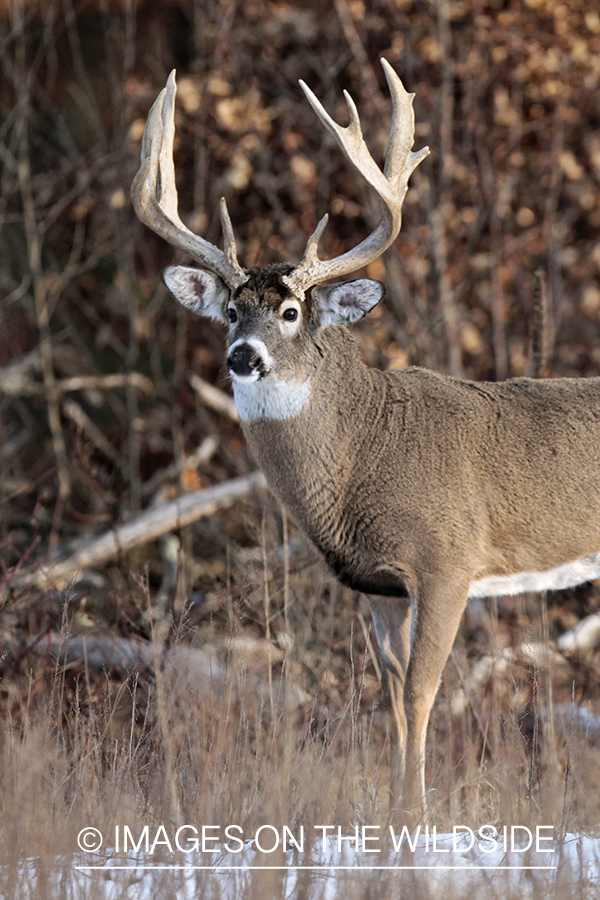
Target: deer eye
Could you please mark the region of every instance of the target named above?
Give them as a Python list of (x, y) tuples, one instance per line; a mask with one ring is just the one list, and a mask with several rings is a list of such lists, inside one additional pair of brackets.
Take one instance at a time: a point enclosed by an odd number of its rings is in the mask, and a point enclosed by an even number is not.
[(296, 321), (298, 317), (298, 310), (293, 307), (289, 307), (289, 308), (285, 310), (282, 316), (284, 320), (291, 322)]
[(227, 312), (228, 312), (228, 315), (230, 323), (234, 323), (237, 321), (238, 317), (237, 312), (234, 308), (230, 307)]

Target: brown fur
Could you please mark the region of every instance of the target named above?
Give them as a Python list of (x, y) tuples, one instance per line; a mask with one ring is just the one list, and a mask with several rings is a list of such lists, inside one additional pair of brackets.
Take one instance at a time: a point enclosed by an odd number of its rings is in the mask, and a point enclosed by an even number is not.
[(321, 332), (325, 354), (310, 406), (291, 422), (265, 419), (245, 424), (244, 429), (251, 449), (274, 491), (304, 530), (349, 584), (369, 583), (385, 562), (399, 574), (391, 577), (410, 590), (417, 586), (424, 553), (431, 559), (449, 553), (471, 579), (529, 569), (542, 571), (600, 549), (600, 379), (513, 380), (503, 383), (478, 384), (445, 377), (417, 368), (386, 374), (364, 366), (353, 338), (342, 328)]
[(424, 757), (426, 727), (434, 696), (468, 598), (469, 585), (476, 579), (525, 571), (543, 572), (600, 551), (600, 378), (540, 380), (521, 378), (502, 383), (475, 384), (416, 368), (388, 374), (366, 367), (350, 334), (343, 328), (327, 328), (317, 335), (323, 355), (312, 381), (311, 403), (293, 420), (260, 419), (243, 425), (250, 448), (277, 496), (320, 551), (342, 581), (370, 594), (381, 648), (385, 688), (394, 710), (401, 747), (400, 772), (406, 771), (404, 805), (425, 804)]
[[(400, 770), (407, 773), (404, 803), (425, 805), (424, 761), (426, 728), (435, 694), (469, 594), (520, 587), (514, 580), (490, 583), (489, 579), (516, 576), (573, 585), (600, 570), (600, 379), (511, 380), (504, 383), (472, 383), (417, 368), (385, 373), (366, 366), (348, 329), (320, 322), (356, 320), (381, 299), (382, 287), (368, 280), (313, 288), (301, 302), (281, 280), (290, 267), (277, 266), (267, 270), (250, 270), (248, 281), (216, 307), (219, 290), (213, 274), (203, 272), (207, 310), (229, 324), (228, 347), (238, 346), (256, 368), (233, 382), (248, 444), (276, 495), (343, 582), (370, 594), (385, 683), (398, 726)], [(178, 269), (169, 277), (181, 301), (201, 312), (197, 300), (197, 270)], [(299, 408), (284, 404), (300, 390)], [(268, 406), (281, 388), (285, 403)], [(291, 304), (295, 322), (284, 321)]]

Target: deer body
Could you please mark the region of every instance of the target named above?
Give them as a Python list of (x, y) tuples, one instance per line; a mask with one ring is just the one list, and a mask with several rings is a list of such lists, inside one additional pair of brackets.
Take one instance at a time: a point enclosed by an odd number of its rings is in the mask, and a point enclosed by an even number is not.
[(395, 714), (401, 751), (400, 768), (407, 773), (404, 800), (409, 807), (425, 797), (424, 764), (426, 727), (438, 684), (469, 596), (481, 597), (566, 587), (600, 576), (600, 378), (543, 380), (517, 379), (499, 384), (474, 384), (417, 368), (385, 373), (366, 367), (351, 336), (343, 326), (323, 330), (318, 336), (323, 356), (312, 375), (306, 403), (292, 416), (263, 415), (241, 420), (247, 442), (275, 494), (319, 550), (341, 581), (370, 596), (384, 675), (384, 686)]
[[(365, 366), (355, 342), (345, 327), (316, 328), (313, 347), (282, 347), (294, 368), (294, 380), (276, 380), (276, 370), (268, 377), (249, 384), (234, 379), (233, 389), (249, 447), (278, 497), (344, 582), (370, 593), (385, 586), (384, 594), (409, 593), (426, 553), (440, 552), (444, 569), (462, 567), (469, 576), (470, 596), (506, 594), (505, 580), (548, 572), (600, 552), (600, 378), (539, 380), (523, 378), (500, 383), (473, 383), (417, 368), (385, 373)], [(543, 588), (564, 586), (579, 574), (562, 571), (548, 577)], [(242, 339), (269, 340), (255, 323)], [(259, 297), (264, 277), (255, 285), (251, 278), (246, 289)], [(239, 331), (231, 334), (230, 345), (240, 340)], [(279, 285), (279, 303), (286, 295), (285, 286)], [(384, 575), (384, 562), (396, 568)]]
[(402, 804), (425, 806), (424, 764), (427, 723), (441, 677), (468, 598), (570, 586), (600, 575), (600, 379), (512, 380), (500, 384), (468, 382), (416, 368), (384, 373), (366, 366), (346, 326), (362, 317), (383, 298), (383, 286), (368, 279), (324, 285), (329, 278), (347, 274), (378, 257), (397, 235), (409, 175), (428, 152), (413, 153), (414, 118), (411, 99), (390, 66), (383, 61), (395, 108), (384, 173), (377, 168), (364, 143), (354, 103), (348, 98), (351, 121), (346, 129), (335, 124), (306, 86), (304, 91), (323, 123), (381, 199), (381, 224), (355, 249), (327, 262), (317, 258), (317, 245), (327, 219), (320, 221), (300, 264), (245, 270), (238, 264), (233, 233), (223, 200), (221, 210), (226, 249), (222, 251), (190, 232), (179, 220), (172, 155), (175, 84), (173, 74), (150, 112), (131, 198), (141, 219), (197, 260), (203, 268), (170, 267), (162, 275), (173, 296), (197, 314), (212, 317), (227, 326), (227, 363), (242, 424), (250, 449), (274, 492), (343, 582), (369, 594), (382, 661), (383, 683), (397, 723), (397, 757), (404, 780)]
[[(325, 356), (311, 379), (310, 394), (303, 408), (290, 418), (260, 417), (241, 421), (249, 447), (271, 488), (343, 582), (364, 592), (404, 596), (414, 594), (424, 572), (464, 572), (468, 596), (502, 596), (509, 591), (559, 588), (600, 576), (600, 379), (513, 380), (503, 383), (475, 384), (416, 368), (384, 373), (367, 367), (347, 330), (335, 328), (323, 332), (320, 338)], [(566, 566), (583, 558), (590, 562), (569, 575)]]

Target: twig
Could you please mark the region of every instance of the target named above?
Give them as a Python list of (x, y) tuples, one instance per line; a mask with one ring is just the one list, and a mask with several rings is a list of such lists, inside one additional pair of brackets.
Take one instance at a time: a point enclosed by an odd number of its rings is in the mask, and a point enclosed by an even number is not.
[(0, 369), (0, 390), (5, 394), (11, 394), (18, 393), (21, 385), (28, 380), (28, 376), (31, 371), (39, 368), (41, 361), (41, 347), (39, 346), (32, 351), (6, 366)]
[(113, 463), (126, 475), (127, 471), (123, 460), (113, 445), (105, 436), (102, 431), (92, 420), (78, 403), (71, 399), (66, 399), (63, 404), (63, 409), (66, 416), (72, 420), (75, 424), (92, 442), (99, 451), (108, 459)]
[(225, 416), (234, 422), (239, 422), (239, 415), (234, 401), (232, 397), (223, 391), (204, 380), (194, 373), (190, 373), (189, 378), (190, 384), (204, 403), (215, 411)]
[(191, 493), (156, 508), (148, 510), (129, 522), (106, 533), (86, 544), (67, 559), (54, 565), (44, 564), (32, 572), (25, 572), (12, 582), (18, 586), (51, 584), (56, 587), (66, 582), (82, 569), (100, 565), (137, 546), (145, 544), (172, 530), (181, 528), (229, 506), (252, 493), (265, 488), (266, 484), (263, 474), (256, 472), (249, 475), (234, 479), (208, 489)]
[(448, 3), (443, 0), (437, 0), (436, 5), (438, 36), (443, 52), (442, 81), (439, 99), (440, 158), (439, 181), (439, 195), (432, 218), (432, 229), (433, 251), (441, 311), (445, 326), (448, 343), (448, 364), (450, 375), (463, 377), (462, 354), (458, 330), (459, 314), (454, 290), (450, 279), (449, 255), (445, 212), (450, 204), (451, 190), (451, 161), (453, 156), (454, 92), (454, 72), (451, 34)]
[(289, 614), (289, 545), (288, 522), (286, 510), (282, 506), (283, 548), (283, 564), (284, 568), (283, 587), (284, 611), (284, 621), (286, 633), (291, 634)]
[(154, 393), (154, 388), (152, 381), (145, 376), (137, 372), (119, 373), (103, 376), (75, 376), (63, 379), (55, 380), (52, 386), (30, 380), (25, 373), (25, 367), (19, 368), (10, 366), (0, 370), (0, 391), (9, 396), (32, 396), (43, 394), (56, 398), (65, 393), (87, 390), (110, 390), (131, 385), (142, 390), (147, 394)]
[(532, 351), (533, 378), (544, 378), (547, 372), (548, 356), (548, 296), (545, 272), (541, 269), (536, 269), (535, 275), (534, 316), (533, 320)]
[(382, 684), (382, 674), (375, 650), (374, 649), (370, 634), (370, 628), (367, 627), (363, 614), (359, 611), (358, 617), (369, 654), (378, 680), (380, 685)]
[(215, 435), (208, 435), (191, 455), (181, 458), (165, 468), (158, 471), (147, 481), (142, 484), (141, 491), (143, 500), (152, 495), (164, 482), (179, 475), (185, 469), (193, 469), (207, 465), (219, 447), (219, 443)]
[[(271, 644), (271, 631), (270, 627), (271, 617), (270, 602), (269, 579), (269, 572), (267, 559), (266, 542), (265, 514), (263, 511), (261, 530), (262, 557), (263, 565), (264, 595), (265, 623), (265, 637), (269, 648)], [(271, 656), (269, 652), (268, 678), (270, 707), (273, 714), (274, 704), (273, 681), (272, 675)]]
[(29, 557), (33, 552), (40, 541), (40, 537), (37, 522), (37, 517), (40, 501), (37, 501), (31, 520), (34, 536), (30, 545), (13, 568), (0, 583), (0, 593), (12, 582), (19, 571), (27, 561)]
[(57, 381), (56, 389), (62, 392), (77, 391), (91, 389), (98, 389), (107, 390), (130, 385), (138, 388), (148, 395), (154, 393), (154, 386), (151, 380), (138, 372), (133, 371), (128, 373), (118, 373), (102, 376), (76, 376)]
[(0, 463), (6, 462), (12, 456), (17, 454), (26, 446), (30, 439), (30, 434), (27, 428), (24, 427), (15, 435), (7, 440), (0, 448)]
[(360, 70), (364, 83), (364, 88), (370, 104), (377, 110), (380, 115), (385, 114), (385, 103), (378, 87), (377, 80), (355, 24), (347, 0), (335, 0), (335, 6), (339, 21), (354, 58)]
[(23, 120), (21, 124), (20, 145), (20, 156), (17, 170), (20, 190), (23, 206), (23, 216), (27, 246), (28, 261), (32, 279), (34, 303), (41, 341), (40, 345), (43, 376), (47, 392), (48, 419), (51, 432), (59, 479), (59, 488), (52, 527), (51, 544), (57, 540), (58, 532), (64, 504), (71, 491), (71, 480), (64, 436), (60, 419), (59, 403), (52, 393), (55, 380), (52, 341), (47, 293), (42, 268), (42, 244), (44, 235), (39, 225), (32, 188), (30, 160), (30, 149), (28, 127), (30, 108), (30, 82), (27, 81), (20, 99), (22, 106)]

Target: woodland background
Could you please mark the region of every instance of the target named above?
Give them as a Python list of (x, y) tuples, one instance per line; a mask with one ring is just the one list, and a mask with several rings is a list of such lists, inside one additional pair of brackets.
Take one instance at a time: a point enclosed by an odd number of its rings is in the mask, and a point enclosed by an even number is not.
[[(98, 796), (106, 796), (106, 755), (125, 753), (131, 810), (179, 808), (191, 790), (163, 776), (179, 770), (191, 739), (169, 746), (159, 685), (168, 650), (195, 651), (215, 667), (209, 683), (238, 684), (231, 721), (236, 746), (257, 748), (279, 713), (273, 685), (286, 686), (296, 747), (320, 746), (335, 759), (371, 752), (385, 761), (389, 734), (380, 710), (377, 662), (363, 600), (335, 583), (263, 490), (250, 491), (242, 501), (68, 579), (35, 574), (50, 563), (170, 499), (246, 475), (254, 469), (230, 408), (207, 398), (205, 381), (228, 393), (219, 328), (180, 309), (161, 284), (160, 270), (175, 260), (173, 250), (136, 220), (129, 201), (146, 114), (173, 66), (178, 74), (175, 159), (182, 216), (192, 229), (219, 244), (218, 199), (226, 196), (243, 265), (298, 260), (320, 216), (331, 213), (321, 252), (333, 256), (360, 242), (376, 221), (377, 205), (320, 126), (297, 85), (303, 77), (338, 121), (346, 123), (343, 88), (357, 103), (367, 144), (383, 159), (391, 110), (379, 57), (387, 58), (416, 97), (416, 149), (428, 143), (432, 153), (411, 178), (400, 238), (367, 272), (387, 285), (385, 304), (354, 329), (368, 363), (387, 369), (417, 364), (479, 380), (531, 374), (535, 291), (544, 290), (548, 306), (546, 373), (550, 376), (600, 375), (600, 13), (584, 0), (339, 0), (322, 2), (49, 0), (40, 3), (3, 0), (0, 7), (0, 574), (1, 599), (0, 741), (7, 773), (22, 760), (32, 728), (50, 736), (51, 760), (40, 764), (38, 797), (49, 789), (45, 780), (60, 764), (81, 775), (93, 746)], [(581, 742), (581, 780), (573, 787), (572, 743), (555, 731), (552, 709), (573, 700), (600, 714), (596, 652), (555, 655), (553, 640), (595, 608), (598, 590), (591, 586), (548, 598), (546, 605), (515, 598), (469, 615), (442, 689), (430, 749), (443, 816), (470, 802), (498, 811), (517, 770), (523, 786), (510, 796), (537, 811), (545, 767), (559, 780), (552, 816), (597, 820), (596, 758), (589, 733)], [(205, 753), (197, 773), (234, 753), (214, 715), (205, 711), (197, 741)], [(19, 848), (18, 810), (27, 809), (28, 784), (4, 792), (4, 847)], [(464, 685), (491, 647), (504, 668), (506, 695), (489, 672), (469, 694)], [(83, 779), (59, 793), (74, 825), (85, 817)], [(242, 683), (267, 687), (264, 704), (244, 719)], [(336, 799), (351, 821), (359, 802), (346, 783)], [(195, 703), (209, 702), (206, 671), (196, 685)], [(498, 766), (509, 743), (514, 749), (504, 783)], [(522, 648), (540, 637), (545, 663)], [(466, 698), (455, 719), (450, 699), (461, 689)], [(551, 766), (539, 747), (551, 727)], [(446, 797), (444, 784), (462, 785)]]

